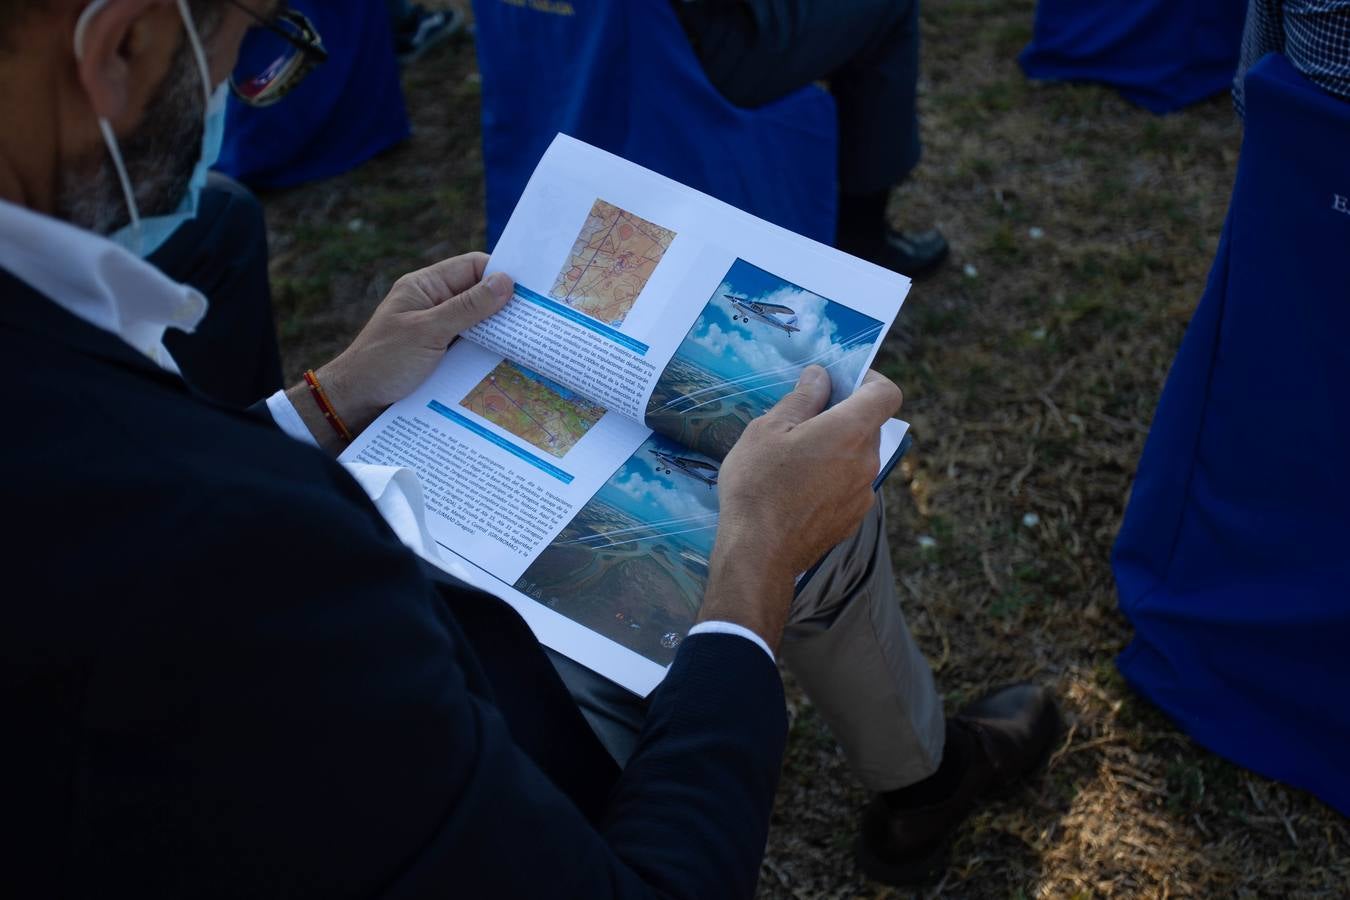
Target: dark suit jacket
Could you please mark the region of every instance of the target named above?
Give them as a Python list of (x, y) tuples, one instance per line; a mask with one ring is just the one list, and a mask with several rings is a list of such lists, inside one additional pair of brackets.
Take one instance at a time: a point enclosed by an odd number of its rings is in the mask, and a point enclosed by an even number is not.
[(111, 335), (81, 321), (0, 271), (0, 384), (5, 385), (6, 589), (0, 633), (3, 717), (0, 896), (313, 897), (749, 896), (754, 890), (786, 729), (780, 678), (762, 651), (744, 639), (713, 634), (689, 638), (653, 700), (640, 747), (622, 775), (605, 756), (522, 621), (504, 603), (458, 584), (433, 585), (340, 465), (283, 435), (266, 417), (214, 408)]

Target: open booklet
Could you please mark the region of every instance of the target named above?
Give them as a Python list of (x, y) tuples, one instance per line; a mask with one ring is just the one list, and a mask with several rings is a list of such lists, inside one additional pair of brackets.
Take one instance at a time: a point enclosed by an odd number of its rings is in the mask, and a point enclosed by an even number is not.
[[(343, 461), (410, 467), (421, 480), (430, 532), (443, 552), (440, 567), (512, 603), (542, 642), (642, 696), (658, 684), (701, 607), (717, 522), (719, 465), (746, 426), (791, 390), (805, 365), (820, 364), (831, 374), (833, 404), (856, 390), (910, 289), (908, 279), (786, 231), (605, 152), (560, 134), (541, 160), (493, 253), (489, 270), (510, 273), (517, 284), (508, 306), (455, 341), (436, 371), (418, 390), (389, 409), (343, 453)], [(878, 484), (899, 456), (907, 426), (895, 419), (883, 429)]]

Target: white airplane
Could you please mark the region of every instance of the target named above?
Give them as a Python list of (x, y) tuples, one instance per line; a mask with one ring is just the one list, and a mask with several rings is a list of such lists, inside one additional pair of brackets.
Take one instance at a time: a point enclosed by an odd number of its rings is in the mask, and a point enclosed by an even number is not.
[(782, 330), (789, 335), (800, 330), (797, 325), (798, 317), (792, 308), (782, 305), (756, 301), (730, 294), (722, 295), (730, 301), (735, 311), (733, 321), (742, 321), (749, 323), (752, 319)]
[(692, 458), (679, 456), (654, 449), (649, 449), (650, 453), (656, 457), (658, 461), (656, 469), (670, 475), (673, 470), (677, 470), (682, 474), (706, 484), (710, 490), (717, 484), (719, 470), (715, 465), (704, 461)]

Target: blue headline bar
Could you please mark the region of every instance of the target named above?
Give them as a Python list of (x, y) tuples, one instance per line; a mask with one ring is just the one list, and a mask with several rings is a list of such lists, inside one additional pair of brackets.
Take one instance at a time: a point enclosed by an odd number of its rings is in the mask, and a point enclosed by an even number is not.
[(465, 428), (484, 439), (563, 482), (568, 485), (574, 480), (574, 476), (559, 468), (529, 453), (437, 401), (433, 400), (428, 403), (428, 408)]
[(646, 355), (650, 347), (590, 317), (552, 299), (543, 296), (517, 283), (515, 287), (515, 295), (521, 299), (535, 304), (586, 328), (642, 356)]

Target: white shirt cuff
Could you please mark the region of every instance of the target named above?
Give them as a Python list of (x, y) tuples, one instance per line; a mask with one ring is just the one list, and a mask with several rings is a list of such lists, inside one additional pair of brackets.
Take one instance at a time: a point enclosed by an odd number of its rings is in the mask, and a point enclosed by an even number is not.
[(279, 390), (265, 401), (269, 411), (280, 430), (292, 438), (308, 445), (317, 447), (318, 443), (283, 390)]
[(749, 629), (733, 623), (722, 621), (705, 621), (694, 626), (687, 632), (688, 636), (704, 633), (713, 633), (734, 635), (742, 637), (751, 641), (761, 648), (771, 661), (776, 664), (775, 656), (763, 638)]

